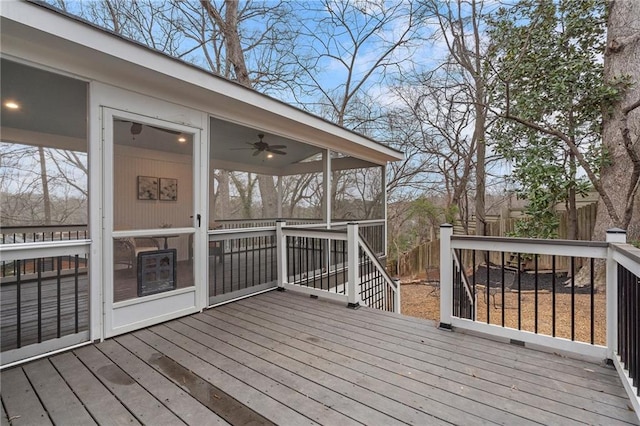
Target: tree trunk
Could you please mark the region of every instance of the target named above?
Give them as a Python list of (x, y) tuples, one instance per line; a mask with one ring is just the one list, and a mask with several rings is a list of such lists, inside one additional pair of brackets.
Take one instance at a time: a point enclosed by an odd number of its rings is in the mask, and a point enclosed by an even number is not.
[[(577, 240), (578, 236), (577, 221), (576, 189), (576, 187), (572, 183), (568, 190), (567, 211), (567, 234), (566, 238), (572, 240)], [(576, 162), (575, 155), (571, 152), (569, 152), (569, 165), (571, 180), (574, 183), (576, 179)]]
[[(634, 185), (630, 182), (633, 175), (634, 163), (625, 147), (622, 129), (627, 125), (630, 139), (635, 142), (635, 153), (640, 156), (640, 145), (637, 141), (640, 134), (640, 108), (630, 111), (625, 118), (624, 110), (640, 100), (640, 31), (637, 24), (640, 20), (640, 1), (609, 1), (607, 29), (607, 46), (604, 59), (604, 76), (607, 81), (613, 81), (622, 77), (630, 78), (632, 83), (621, 98), (613, 107), (612, 111), (603, 111), (603, 142), (609, 153), (610, 163), (601, 170), (601, 180), (603, 188), (610, 198), (619, 217), (625, 218), (625, 209), (629, 200), (629, 188)], [(622, 227), (628, 231), (627, 241), (640, 240), (640, 211), (632, 206), (631, 216), (628, 223), (624, 220), (618, 223), (614, 223), (601, 199), (598, 204), (597, 214), (593, 237), (594, 240), (605, 240), (607, 228)], [(605, 263), (599, 260), (596, 264), (595, 279), (595, 287), (599, 292), (605, 289)], [(582, 268), (576, 278), (578, 283), (587, 282), (591, 269), (587, 266)]]
[(40, 145), (38, 148), (40, 163), (41, 177), (41, 181), (43, 193), (44, 215), (44, 225), (51, 225), (51, 202), (48, 184), (48, 178), (46, 166), (46, 161), (44, 153), (44, 148)]
[(273, 218), (277, 216), (277, 190), (272, 176), (260, 175), (258, 177), (258, 183), (260, 192), (262, 208), (262, 218)]
[[(629, 87), (620, 101), (615, 105), (611, 114), (605, 113), (603, 125), (603, 142), (608, 150), (611, 161), (602, 171), (601, 176), (602, 184), (611, 199), (620, 218), (624, 217), (630, 178), (630, 170), (634, 169), (631, 159), (625, 148), (621, 127), (624, 109), (640, 99), (640, 31), (637, 26), (640, 21), (640, 1), (610, 1), (609, 6), (607, 41), (607, 49), (605, 53), (605, 80), (610, 81), (625, 76), (630, 77), (633, 84)], [(638, 208), (633, 209), (633, 213), (629, 224), (622, 223), (614, 224), (602, 202), (599, 202), (594, 235), (595, 240), (604, 240), (607, 229), (615, 226), (626, 227), (628, 240), (636, 240), (640, 238), (640, 213)], [(640, 155), (640, 147), (637, 141), (640, 134), (640, 107), (630, 112), (627, 121), (632, 141), (636, 141), (635, 151)]]

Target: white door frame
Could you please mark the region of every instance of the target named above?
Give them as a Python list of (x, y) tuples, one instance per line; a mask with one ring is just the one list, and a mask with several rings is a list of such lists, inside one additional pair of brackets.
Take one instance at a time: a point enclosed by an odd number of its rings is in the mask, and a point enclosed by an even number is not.
[[(206, 237), (206, 226), (198, 225), (197, 214), (205, 219), (207, 213), (202, 194), (206, 194), (201, 187), (207, 184), (202, 171), (207, 165), (206, 146), (201, 128), (151, 117), (150, 113), (156, 113), (155, 102), (145, 103), (144, 107), (134, 113), (102, 105), (103, 141), (102, 145), (103, 189), (103, 213), (102, 260), (104, 265), (102, 274), (103, 310), (103, 338), (109, 337), (145, 327), (174, 318), (199, 311), (205, 306), (207, 294), (207, 273), (203, 247)], [(166, 229), (146, 229), (134, 231), (113, 231), (113, 220), (114, 190), (112, 177), (114, 162), (113, 123), (114, 118), (137, 121), (150, 125), (174, 129), (193, 135), (193, 218), (192, 227), (170, 229), (172, 234), (194, 234), (194, 286), (118, 302), (114, 302), (113, 287), (113, 238), (122, 234), (128, 236), (148, 236), (167, 233)], [(195, 115), (201, 114), (194, 111)]]

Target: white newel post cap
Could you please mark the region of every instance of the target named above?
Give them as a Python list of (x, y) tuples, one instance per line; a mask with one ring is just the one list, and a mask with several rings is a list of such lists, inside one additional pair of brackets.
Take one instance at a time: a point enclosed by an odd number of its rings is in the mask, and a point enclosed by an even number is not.
[(626, 232), (624, 229), (618, 228), (611, 228), (606, 231), (606, 241), (612, 243), (626, 243)]

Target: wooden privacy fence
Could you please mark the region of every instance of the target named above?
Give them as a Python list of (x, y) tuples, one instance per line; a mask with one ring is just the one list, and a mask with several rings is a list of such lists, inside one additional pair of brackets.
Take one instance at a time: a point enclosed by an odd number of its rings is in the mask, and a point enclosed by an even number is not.
[[(402, 256), (389, 268), (401, 276), (412, 275), (431, 269), (439, 267), (440, 257), (440, 248), (439, 239), (421, 244)], [(593, 203), (583, 206), (577, 210), (577, 219), (578, 240), (590, 241), (592, 237), (596, 218), (597, 204)], [(514, 231), (516, 223), (519, 218), (510, 217), (487, 222), (487, 236), (498, 236), (502, 237), (509, 236)], [(558, 231), (558, 239), (567, 239), (567, 225), (568, 219), (566, 211), (558, 211), (560, 225)], [(542, 270), (552, 268), (552, 256), (540, 255), (538, 261), (538, 268)], [(555, 269), (560, 270), (568, 270), (570, 267), (568, 259), (556, 259)], [(521, 256), (519, 268), (524, 269), (529, 269), (533, 267), (531, 259), (526, 256)], [(518, 267), (518, 259), (507, 252), (506, 259), (508, 266)], [(502, 260), (500, 255), (496, 253), (489, 253), (489, 263), (500, 264)], [(455, 224), (454, 229), (454, 235), (461, 235), (465, 233), (461, 224)], [(475, 223), (469, 225), (469, 234), (475, 233)], [(575, 266), (579, 268), (582, 264), (582, 259), (577, 258)]]

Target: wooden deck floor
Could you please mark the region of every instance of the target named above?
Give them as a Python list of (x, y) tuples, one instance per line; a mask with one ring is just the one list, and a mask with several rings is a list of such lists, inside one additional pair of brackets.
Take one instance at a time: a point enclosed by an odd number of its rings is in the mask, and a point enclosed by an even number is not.
[(364, 308), (356, 310), (287, 292), (270, 292), (206, 311), (1, 372), (2, 426), (11, 419), (14, 425), (50, 424), (268, 424), (295, 425), (318, 424), (340, 425), (441, 424), (554, 424), (638, 424), (614, 369), (462, 334), (439, 330), (430, 322)]

